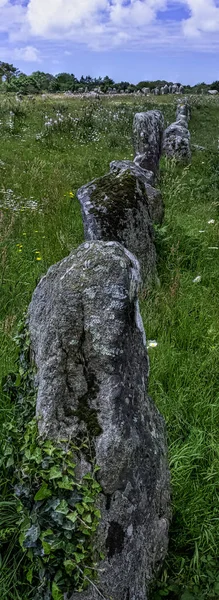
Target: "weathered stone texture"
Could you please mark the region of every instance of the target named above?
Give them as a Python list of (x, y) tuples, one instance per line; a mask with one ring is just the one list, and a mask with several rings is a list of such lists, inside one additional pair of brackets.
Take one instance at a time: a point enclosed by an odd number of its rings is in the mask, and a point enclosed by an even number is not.
[[(106, 557), (99, 565), (99, 580), (96, 584), (99, 592), (92, 585), (87, 592), (73, 593), (72, 600), (99, 600), (101, 593), (104, 598), (115, 600), (147, 600), (147, 590), (148, 584), (161, 566), (167, 550), (169, 511), (169, 474), (167, 464), (167, 452), (163, 420), (147, 393), (149, 367), (143, 326), (138, 307), (139, 265), (135, 258), (117, 242), (86, 242), (68, 257), (50, 269), (35, 290), (29, 310), (29, 326), (32, 351), (37, 368), (38, 393), (37, 398), (37, 413), (40, 435), (56, 439), (68, 436), (73, 439), (89, 435), (97, 463), (100, 468), (98, 475), (102, 490), (100, 496), (101, 520), (97, 535), (96, 544)], [(82, 468), (89, 458), (81, 456)]]
[(121, 243), (137, 257), (140, 262), (143, 280), (149, 282), (156, 278), (156, 253), (154, 243), (154, 236), (153, 232), (151, 211), (152, 201), (155, 197), (155, 190), (150, 186), (146, 187), (146, 181), (139, 178), (134, 171), (135, 164), (133, 168), (110, 173), (101, 178), (95, 180), (79, 189), (77, 195), (81, 205), (84, 227), (85, 239), (89, 241), (93, 240), (118, 241)]
[(148, 112), (136, 113), (135, 115), (133, 125), (133, 133), (134, 149), (136, 156), (140, 155), (144, 155), (144, 160), (141, 160), (141, 168), (152, 171), (156, 176), (159, 166), (159, 162), (161, 153), (162, 139), (164, 127), (164, 118), (162, 113), (156, 109)]
[(182, 116), (186, 118), (187, 121), (189, 121), (191, 117), (191, 109), (187, 99), (184, 100), (178, 103), (176, 113), (176, 120), (177, 120), (182, 117)]
[(154, 175), (152, 171), (148, 171), (142, 168), (138, 165), (136, 161), (132, 162), (127, 160), (122, 161), (112, 161), (110, 164), (110, 168), (111, 172), (118, 174), (117, 175), (130, 172), (131, 173), (144, 184), (145, 189), (147, 197), (150, 215), (153, 224), (161, 224), (163, 220), (164, 216), (164, 204), (162, 199), (161, 192), (153, 187), (154, 179)]
[(171, 158), (176, 158), (177, 161), (183, 161), (188, 162), (191, 158), (190, 133), (186, 127), (177, 122), (173, 123), (165, 130), (163, 140), (163, 154)]

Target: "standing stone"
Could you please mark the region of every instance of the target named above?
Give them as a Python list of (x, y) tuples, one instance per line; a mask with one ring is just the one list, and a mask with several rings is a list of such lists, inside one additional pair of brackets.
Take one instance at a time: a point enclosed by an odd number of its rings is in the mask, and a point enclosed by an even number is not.
[(157, 86), (154, 91), (155, 95), (160, 95), (160, 90)]
[(178, 92), (178, 88), (177, 84), (173, 84), (172, 88), (172, 92), (173, 94), (177, 92)]
[(191, 117), (191, 111), (190, 106), (187, 100), (186, 99), (183, 101), (179, 101), (177, 106), (176, 115), (176, 121), (179, 117), (183, 116), (186, 117), (187, 121), (189, 121)]
[(149, 111), (135, 114), (133, 125), (133, 129), (134, 149), (136, 156), (140, 155), (144, 155), (144, 159), (141, 162), (141, 167), (147, 170), (151, 170), (156, 176), (159, 166), (159, 162), (161, 153), (162, 139), (164, 127), (164, 118), (162, 113), (158, 110)]
[(172, 93), (172, 85), (169, 85), (169, 93)]
[(134, 159), (134, 163), (136, 166), (141, 168), (141, 170), (143, 170), (146, 175), (147, 181), (153, 186), (155, 182), (155, 173), (154, 175), (153, 171), (147, 170), (144, 168), (145, 160), (145, 155), (143, 154), (137, 154), (137, 155)]
[(181, 126), (186, 128), (187, 130), (188, 128), (188, 122), (186, 116), (184, 115), (179, 114), (179, 116), (177, 118), (176, 123)]
[(182, 85), (180, 85), (179, 90), (181, 94), (184, 94), (185, 90), (184, 91), (184, 86)]
[[(100, 596), (114, 600), (147, 600), (149, 584), (162, 565), (168, 547), (169, 502), (170, 494), (164, 421), (148, 394), (148, 375), (149, 371), (144, 329), (138, 307), (139, 267), (135, 257), (118, 243), (93, 242), (84, 244), (62, 261), (49, 269), (35, 290), (29, 310), (29, 324), (31, 347), (37, 369), (37, 411), (39, 432), (45, 439), (89, 439), (95, 463), (99, 466), (98, 479), (103, 489), (98, 498), (101, 517), (94, 544), (106, 557), (97, 564), (99, 579), (85, 591), (78, 593), (73, 591), (72, 600), (99, 600)], [(77, 457), (78, 472), (87, 472), (92, 468), (89, 457), (82, 448)]]
[(178, 161), (188, 162), (191, 158), (190, 133), (185, 126), (176, 122), (173, 123), (165, 130), (163, 138), (163, 154), (170, 158), (174, 158)]
[(118, 174), (131, 173), (144, 184), (145, 189), (148, 200), (149, 211), (152, 223), (156, 224), (160, 224), (163, 222), (164, 214), (164, 204), (162, 199), (161, 192), (153, 187), (154, 180), (154, 176), (151, 171), (147, 171), (143, 169), (134, 162), (128, 160), (120, 161), (112, 161), (110, 164), (110, 168), (111, 172)]
[(143, 279), (149, 283), (156, 279), (156, 256), (150, 204), (150, 199), (145, 185), (131, 169), (127, 169), (124, 171), (112, 172), (104, 176), (89, 183), (78, 190), (77, 195), (81, 205), (85, 239), (89, 241), (96, 240), (113, 241), (117, 241), (121, 243), (138, 258), (141, 266)]
[(163, 92), (165, 95), (169, 93), (169, 87), (166, 83), (163, 88), (164, 91)]
[(146, 95), (150, 94), (150, 88), (146, 87), (144, 87), (142, 88), (142, 92), (145, 96)]

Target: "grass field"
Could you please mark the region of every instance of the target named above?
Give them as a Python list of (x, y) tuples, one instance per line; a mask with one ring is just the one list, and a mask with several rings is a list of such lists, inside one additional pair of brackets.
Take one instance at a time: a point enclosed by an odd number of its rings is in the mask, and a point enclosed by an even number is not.
[[(156, 228), (156, 239), (159, 262), (160, 287), (149, 293), (145, 288), (141, 295), (141, 309), (148, 340), (157, 340), (157, 347), (149, 349), (151, 367), (150, 378), (150, 393), (166, 420), (172, 481), (173, 519), (171, 529), (169, 554), (158, 584), (151, 593), (152, 600), (166, 597), (171, 600), (190, 600), (219, 599), (219, 390), (218, 371), (219, 349), (219, 317), (218, 308), (219, 286), (219, 102), (216, 98), (192, 97), (191, 142), (205, 147), (204, 151), (194, 150), (191, 166), (183, 167), (162, 159), (161, 164), (160, 184), (165, 204), (165, 220), (161, 228)], [(0, 379), (14, 370), (17, 353), (14, 337), (18, 323), (29, 303), (35, 286), (48, 267), (64, 257), (84, 240), (79, 204), (74, 194), (79, 186), (107, 172), (111, 159), (132, 159), (132, 120), (135, 112), (159, 106), (164, 112), (166, 123), (174, 121), (176, 103), (173, 97), (112, 99), (104, 99), (99, 102), (55, 97), (17, 103), (14, 99), (1, 96), (0, 104)], [(7, 564), (7, 553), (0, 534), (0, 596), (7, 600), (18, 599), (26, 600), (27, 595), (16, 591), (16, 569), (12, 559)], [(6, 420), (13, 419), (13, 406), (2, 392), (0, 407), (0, 428)], [(4, 481), (0, 479), (2, 497), (4, 498)], [(6, 584), (10, 565), (10, 584)]]

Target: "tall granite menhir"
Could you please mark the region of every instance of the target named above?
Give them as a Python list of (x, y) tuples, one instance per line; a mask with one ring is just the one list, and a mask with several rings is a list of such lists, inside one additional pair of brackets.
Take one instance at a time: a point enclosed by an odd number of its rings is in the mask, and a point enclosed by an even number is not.
[[(139, 265), (134, 256), (118, 243), (101, 241), (83, 244), (68, 257), (49, 269), (35, 290), (29, 310), (29, 326), (32, 351), (37, 369), (37, 411), (39, 431), (45, 438), (56, 439), (69, 437), (73, 440), (89, 436), (96, 464), (100, 467), (98, 475), (102, 490), (98, 501), (102, 517), (94, 542), (106, 557), (98, 563), (99, 580), (86, 591), (78, 593), (73, 590), (72, 600), (98, 600), (102, 597), (114, 600), (148, 600), (148, 585), (161, 566), (167, 551), (169, 512), (169, 477), (164, 422), (147, 392), (149, 367), (143, 327), (138, 305)], [(80, 451), (78, 477), (90, 469), (89, 458)]]
[(156, 177), (159, 167), (159, 162), (161, 154), (162, 144), (162, 139), (164, 127), (164, 118), (162, 113), (158, 110), (153, 110), (145, 112), (136, 113), (134, 118), (133, 127), (133, 137), (135, 156), (134, 162), (144, 169), (152, 171)]
[(94, 240), (117, 241), (121, 243), (136, 256), (140, 263), (142, 276), (145, 283), (156, 281), (156, 255), (152, 222), (162, 222), (164, 209), (160, 192), (154, 189), (148, 182), (151, 175), (130, 161), (113, 161), (111, 165), (111, 172), (104, 176), (89, 183), (78, 190), (77, 195), (81, 205), (84, 228), (85, 240), (90, 241)]
[(183, 102), (181, 101), (178, 103), (176, 113), (176, 122), (175, 122), (168, 126), (164, 132), (163, 139), (162, 150), (163, 154), (169, 158), (173, 158), (179, 162), (188, 162), (191, 160), (191, 156), (190, 133), (188, 127), (188, 122), (191, 116), (191, 109), (186, 98)]

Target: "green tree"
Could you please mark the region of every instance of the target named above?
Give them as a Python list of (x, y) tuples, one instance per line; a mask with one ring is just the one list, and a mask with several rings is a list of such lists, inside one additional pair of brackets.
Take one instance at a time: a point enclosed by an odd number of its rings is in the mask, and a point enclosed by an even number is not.
[(16, 76), (19, 72), (19, 70), (11, 64), (8, 64), (10, 63), (0, 61), (0, 82), (1, 84), (4, 78), (7, 83), (8, 83), (15, 74)]

